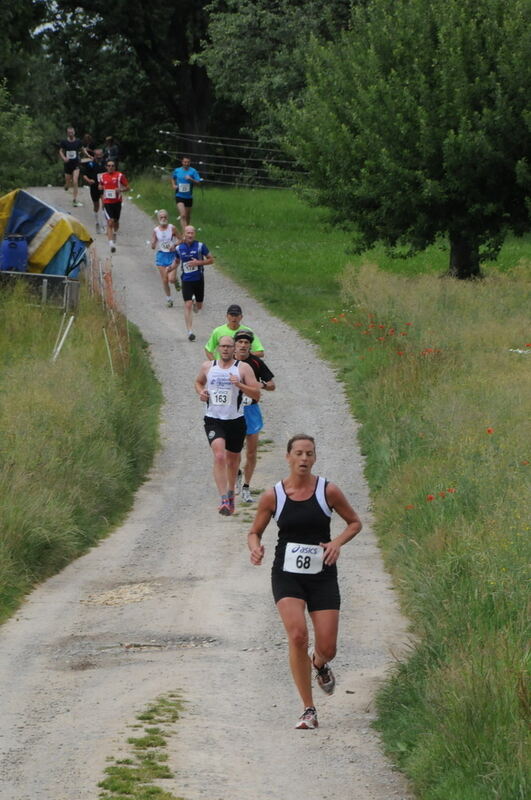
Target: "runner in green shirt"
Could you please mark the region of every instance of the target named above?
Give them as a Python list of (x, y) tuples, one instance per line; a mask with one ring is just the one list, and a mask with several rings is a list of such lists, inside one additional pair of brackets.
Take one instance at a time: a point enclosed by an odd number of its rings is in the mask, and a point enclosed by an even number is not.
[[(236, 331), (243, 330), (252, 330), (241, 324), (243, 314), (241, 306), (237, 304), (231, 304), (227, 310), (227, 323), (217, 327), (213, 330), (210, 337), (205, 346), (205, 351), (206, 355), (209, 360), (219, 359), (220, 355), (218, 348), (219, 339), (223, 336), (229, 336), (233, 337)], [(264, 353), (263, 346), (258, 336), (253, 331), (254, 337), (251, 353), (259, 357), (263, 357)]]

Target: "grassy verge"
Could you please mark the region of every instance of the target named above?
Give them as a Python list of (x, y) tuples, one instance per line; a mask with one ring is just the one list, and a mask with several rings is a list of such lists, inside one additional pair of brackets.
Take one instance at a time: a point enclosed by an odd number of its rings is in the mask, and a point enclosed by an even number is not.
[[(12, 290), (4, 289), (0, 295), (0, 515), (3, 524), (0, 542), (0, 620), (5, 619), (35, 583), (54, 573), (105, 535), (131, 505), (133, 494), (148, 470), (156, 447), (158, 419), (161, 395), (140, 335), (131, 327), (127, 338), (124, 325), (111, 327), (98, 302), (84, 293), (79, 313), (57, 362), (50, 362), (60, 323), (60, 313), (55, 309), (35, 307), (21, 285)], [(107, 328), (115, 372), (112, 376), (102, 328)]]
[[(530, 705), (526, 666), (526, 602), (529, 556), (529, 430), (526, 399), (530, 396), (528, 315), (530, 239), (509, 239), (497, 267), (486, 265), (487, 280), (471, 285), (438, 278), (447, 268), (447, 251), (435, 247), (410, 263), (388, 259), (378, 251), (355, 258), (348, 255), (348, 233), (331, 230), (320, 210), (306, 208), (287, 192), (209, 189), (197, 196), (193, 220), (222, 267), (274, 312), (315, 342), (340, 371), (357, 418), (363, 423), (361, 439), (383, 553), (420, 643), (394, 672), (379, 696), (379, 727), (390, 753), (412, 780), (422, 800), (514, 800), (528, 796), (528, 724)], [(146, 211), (171, 206), (171, 192), (158, 181), (135, 181)], [(265, 344), (273, 332), (259, 332)]]
[(167, 754), (165, 750), (168, 738), (174, 733), (173, 726), (178, 719), (181, 703), (177, 694), (171, 693), (166, 696), (160, 697), (143, 712), (137, 716), (138, 723), (134, 727), (143, 729), (139, 736), (129, 737), (127, 743), (131, 754), (125, 758), (115, 759), (111, 758), (112, 763), (105, 769), (105, 778), (98, 784), (102, 791), (99, 796), (104, 800), (146, 800), (153, 798), (160, 800), (179, 800), (175, 795), (158, 786), (157, 782), (172, 778), (173, 774), (167, 765)]

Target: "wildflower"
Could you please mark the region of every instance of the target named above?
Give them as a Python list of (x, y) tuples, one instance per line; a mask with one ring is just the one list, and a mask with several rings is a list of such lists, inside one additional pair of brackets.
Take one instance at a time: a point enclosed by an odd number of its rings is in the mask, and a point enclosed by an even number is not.
[(494, 432), (494, 428), (488, 426), (486, 430), (487, 434), (493, 434)]
[(429, 502), (433, 501), (435, 498), (436, 497), (432, 494), (428, 494), (426, 497), (426, 500)]
[(414, 504), (409, 504), (405, 506), (405, 510), (411, 510), (415, 508)]
[(380, 336), (379, 338), (378, 336), (378, 341), (385, 341), (385, 336)]
[(345, 318), (345, 313), (342, 313), (338, 316), (341, 318)]
[(395, 330), (394, 328), (390, 328), (388, 332), (389, 335), (393, 335), (395, 334)]
[(446, 489), (447, 493), (454, 493), (458, 490), (455, 489), (457, 488), (451, 487)]
[(405, 323), (406, 326), (410, 326), (413, 324), (410, 322)]
[(521, 463), (521, 465), (525, 466), (529, 465), (529, 461), (527, 460), (523, 460)]
[(396, 353), (398, 356), (402, 356), (404, 355), (404, 351), (396, 351)]
[(381, 329), (385, 329), (385, 325), (384, 324), (380, 324), (377, 326)]
[(400, 332), (401, 337), (402, 336), (406, 336), (408, 335), (407, 332)]
[(441, 498), (444, 498), (446, 496), (446, 492), (445, 491), (441, 491), (438, 493)]
[(526, 346), (527, 347), (531, 347), (531, 343), (526, 343), (525, 347)]
[(338, 321), (339, 320), (335, 317), (330, 318), (330, 320), (332, 323), (337, 323)]

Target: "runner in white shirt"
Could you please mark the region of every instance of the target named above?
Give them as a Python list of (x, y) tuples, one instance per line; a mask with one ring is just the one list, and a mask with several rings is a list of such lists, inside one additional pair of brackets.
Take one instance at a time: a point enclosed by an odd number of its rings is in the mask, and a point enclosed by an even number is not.
[(158, 268), (162, 283), (167, 306), (172, 308), (173, 302), (171, 295), (170, 283), (176, 284), (176, 275), (177, 265), (175, 252), (177, 244), (180, 240), (180, 237), (175, 226), (169, 223), (168, 211), (162, 209), (157, 212), (158, 225), (153, 230), (151, 238), (151, 248), (156, 251), (155, 258), (155, 266)]
[(219, 341), (220, 358), (213, 361), (208, 360), (204, 362), (195, 381), (195, 388), (200, 400), (205, 403), (204, 425), (206, 434), (212, 450), (214, 462), (213, 469), (214, 479), (221, 497), (218, 510), (221, 515), (230, 516), (234, 511), (234, 493), (240, 458), (246, 435), (246, 427), (242, 401), (244, 395), (256, 400), (260, 400), (260, 386), (250, 366), (234, 359), (234, 339), (229, 336), (223, 336)]

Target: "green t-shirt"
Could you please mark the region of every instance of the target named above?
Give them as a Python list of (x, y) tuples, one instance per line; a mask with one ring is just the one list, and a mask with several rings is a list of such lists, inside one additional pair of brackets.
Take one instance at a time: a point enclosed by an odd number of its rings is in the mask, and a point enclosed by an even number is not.
[[(208, 352), (213, 354), (214, 359), (218, 359), (220, 355), (218, 348), (218, 344), (221, 337), (226, 336), (234, 337), (237, 331), (244, 330), (251, 330), (247, 325), (240, 325), (236, 330), (232, 330), (226, 323), (222, 325), (217, 327), (213, 330), (209, 339), (205, 346), (205, 348)], [(254, 339), (251, 346), (251, 353), (263, 351), (263, 346), (258, 336), (254, 332)]]

